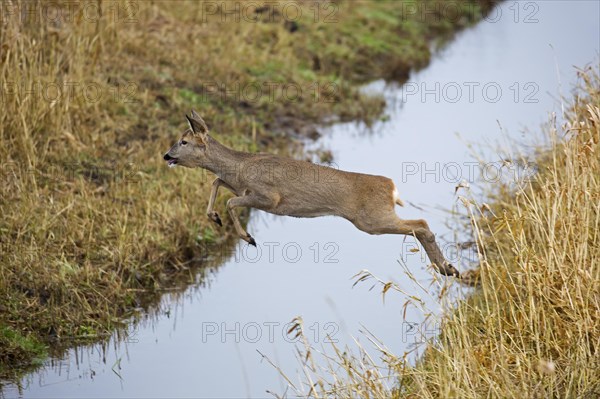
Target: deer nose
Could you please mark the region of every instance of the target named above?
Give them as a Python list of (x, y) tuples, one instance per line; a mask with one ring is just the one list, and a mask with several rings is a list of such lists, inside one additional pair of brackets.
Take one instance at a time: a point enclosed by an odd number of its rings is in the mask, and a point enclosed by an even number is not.
[(163, 159), (167, 161), (173, 158), (167, 153), (166, 153), (163, 158)]

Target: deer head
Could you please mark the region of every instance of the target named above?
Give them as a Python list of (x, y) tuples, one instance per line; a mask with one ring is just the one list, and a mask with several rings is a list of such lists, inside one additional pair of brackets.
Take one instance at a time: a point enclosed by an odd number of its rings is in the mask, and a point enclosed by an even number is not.
[(189, 126), (182, 135), (179, 141), (172, 146), (163, 158), (167, 162), (169, 167), (173, 167), (179, 165), (191, 168), (196, 167), (201, 167), (206, 163), (207, 159), (208, 127), (202, 118), (193, 109), (190, 116), (186, 115)]

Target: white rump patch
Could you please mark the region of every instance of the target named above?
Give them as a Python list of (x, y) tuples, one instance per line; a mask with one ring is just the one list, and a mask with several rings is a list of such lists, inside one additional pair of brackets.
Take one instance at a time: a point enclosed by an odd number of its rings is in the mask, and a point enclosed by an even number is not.
[(396, 187), (394, 185), (393, 195), (393, 199), (394, 203), (400, 206), (404, 206), (404, 203), (399, 197), (398, 191)]

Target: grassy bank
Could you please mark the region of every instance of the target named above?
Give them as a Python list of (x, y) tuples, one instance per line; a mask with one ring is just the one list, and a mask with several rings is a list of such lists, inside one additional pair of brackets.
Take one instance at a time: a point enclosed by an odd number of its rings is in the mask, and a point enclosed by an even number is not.
[[(197, 266), (189, 261), (206, 255), (205, 243), (232, 246), (231, 225), (216, 232), (204, 214), (211, 178), (200, 171), (167, 170), (160, 157), (184, 127), (183, 113), (194, 107), (204, 116), (217, 137), (235, 148), (251, 151), (287, 148), (293, 135), (316, 136), (314, 123), (337, 120), (374, 120), (382, 110), (383, 100), (360, 95), (357, 84), (375, 78), (404, 79), (411, 68), (423, 67), (429, 61), (431, 41), (444, 41), (454, 32), (477, 21), (490, 8), (490, 1), (460, 2), (462, 8), (426, 18), (397, 2), (294, 2), (294, 8), (248, 6), (244, 3), (127, 1), (51, 2), (14, 0), (3, 3), (0, 31), (0, 71), (2, 112), (0, 116), (0, 176), (0, 375), (12, 377), (44, 356), (48, 344), (69, 345), (77, 340), (100, 339), (168, 286), (194, 281)], [(441, 2), (424, 1), (433, 10)], [(219, 198), (220, 213), (225, 198)]]
[[(582, 87), (578, 90), (563, 125), (553, 120), (546, 128), (547, 145), (541, 145), (533, 156), (537, 171), (533, 177), (492, 187), (484, 205), (471, 200), (465, 200), (481, 266), (469, 275), (478, 288), (465, 299), (458, 301), (443, 317), (439, 337), (428, 343), (424, 355), (412, 366), (406, 359), (385, 349), (382, 343), (374, 341), (380, 352), (377, 361), (361, 346), (358, 355), (337, 347), (326, 358), (329, 368), (324, 371), (313, 366), (314, 349), (307, 345), (304, 360), (308, 386), (314, 387), (311, 393), (314, 397), (418, 398), (595, 398), (600, 396), (600, 82), (597, 69), (581, 73)], [(401, 289), (392, 283), (380, 281), (384, 295), (390, 289)], [(371, 276), (364, 274), (357, 279), (362, 281)]]
[(420, 397), (461, 397), (591, 398), (600, 396), (600, 99), (600, 81), (596, 70), (581, 75), (585, 83), (575, 99), (564, 126), (548, 126), (549, 149), (540, 151), (536, 160), (538, 171), (534, 179), (515, 189), (500, 187), (491, 198), (491, 212), (480, 213), (472, 206), (473, 224), (484, 259), (478, 272), (480, 287), (468, 300), (461, 302), (443, 326), (439, 347), (432, 347), (416, 368), (409, 370), (404, 381)]

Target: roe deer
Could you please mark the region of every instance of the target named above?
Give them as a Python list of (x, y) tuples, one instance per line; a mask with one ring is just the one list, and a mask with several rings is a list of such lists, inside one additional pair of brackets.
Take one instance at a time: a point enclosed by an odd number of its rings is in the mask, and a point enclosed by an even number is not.
[(414, 235), (423, 246), (430, 260), (441, 274), (459, 276), (458, 271), (445, 260), (435, 241), (435, 237), (424, 220), (402, 220), (395, 214), (395, 205), (403, 205), (393, 181), (386, 177), (342, 171), (312, 163), (264, 153), (255, 154), (236, 151), (226, 147), (210, 136), (206, 122), (193, 110), (191, 116), (185, 115), (190, 125), (178, 142), (174, 144), (164, 156), (170, 167), (179, 165), (191, 168), (198, 167), (209, 170), (217, 176), (213, 183), (207, 210), (208, 217), (219, 225), (223, 225), (220, 218), (213, 208), (219, 187), (224, 186), (236, 195), (227, 201), (227, 208), (239, 237), (252, 245), (256, 245), (254, 238), (243, 229), (236, 212), (237, 207), (256, 208), (272, 214), (300, 217), (337, 216), (347, 219), (359, 229), (370, 234), (391, 234)]

